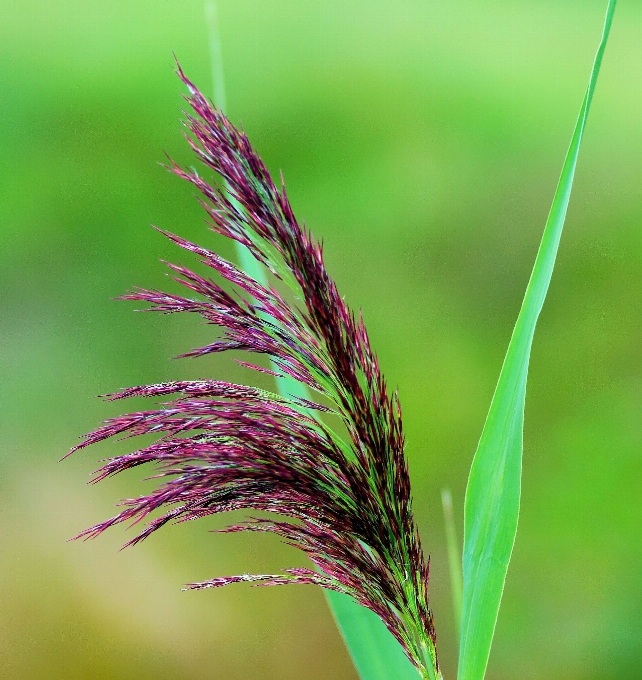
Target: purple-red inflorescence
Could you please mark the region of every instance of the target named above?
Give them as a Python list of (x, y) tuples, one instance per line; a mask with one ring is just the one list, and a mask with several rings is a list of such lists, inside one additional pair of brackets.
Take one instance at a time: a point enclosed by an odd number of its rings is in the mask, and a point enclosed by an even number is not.
[[(145, 463), (157, 464), (159, 486), (149, 494), (122, 502), (124, 509), (114, 517), (80, 533), (80, 537), (94, 537), (112, 525), (149, 519), (144, 529), (126, 545), (137, 543), (170, 521), (184, 521), (231, 510), (270, 511), (284, 518), (277, 521), (256, 518), (224, 530), (273, 532), (306, 553), (316, 569), (287, 569), (280, 575), (245, 575), (219, 578), (187, 586), (196, 589), (254, 580), (265, 586), (295, 583), (315, 584), (349, 595), (379, 616), (418, 668), (423, 669), (429, 659), (436, 665), (434, 624), (428, 604), (428, 568), (413, 518), (398, 395), (389, 395), (361, 317), (355, 319), (324, 267), (321, 245), (296, 221), (282, 184), (277, 190), (265, 166), (244, 135), (194, 87), (179, 67), (179, 75), (187, 87), (193, 114), (187, 117), (188, 139), (199, 159), (222, 178), (226, 188), (206, 183), (196, 172), (171, 165), (171, 170), (198, 188), (213, 230), (243, 244), (277, 278), (293, 286), (305, 307), (287, 302), (272, 285), (263, 285), (218, 255), (171, 234), (165, 234), (236, 288), (234, 294), (183, 267), (169, 264), (175, 279), (197, 296), (187, 297), (139, 288), (123, 299), (149, 302), (152, 310), (164, 312), (195, 312), (222, 329), (222, 337), (183, 356), (198, 356), (235, 348), (270, 356), (275, 374), (285, 375), (307, 386), (312, 394), (323, 395), (329, 407), (301, 397), (283, 397), (257, 388), (211, 380), (175, 382), (130, 388), (109, 396), (111, 400), (135, 396), (150, 397), (175, 396), (159, 409), (115, 417), (86, 437), (72, 452), (115, 435), (132, 436), (157, 432), (161, 439), (133, 453), (111, 458), (96, 473), (93, 482)], [(322, 420), (325, 410), (339, 415), (348, 433), (347, 443)], [(159, 510), (163, 513), (152, 519), (147, 516)]]

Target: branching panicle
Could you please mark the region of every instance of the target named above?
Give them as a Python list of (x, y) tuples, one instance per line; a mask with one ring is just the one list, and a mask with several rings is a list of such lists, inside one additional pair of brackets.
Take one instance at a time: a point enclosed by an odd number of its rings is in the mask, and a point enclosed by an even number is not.
[[(330, 407), (297, 397), (286, 398), (252, 387), (211, 380), (173, 382), (126, 389), (107, 398), (176, 396), (157, 409), (109, 419), (72, 451), (116, 435), (131, 437), (154, 432), (162, 436), (156, 443), (132, 453), (109, 459), (96, 473), (93, 482), (145, 463), (157, 464), (159, 486), (146, 496), (124, 501), (120, 514), (79, 534), (91, 538), (116, 523), (139, 522), (160, 509), (164, 514), (151, 520), (128, 545), (139, 542), (170, 521), (184, 521), (235, 509), (275, 512), (287, 521), (252, 520), (223, 530), (272, 532), (306, 553), (317, 569), (287, 569), (280, 575), (247, 575), (219, 578), (187, 586), (196, 589), (254, 580), (258, 585), (315, 584), (346, 594), (378, 614), (425, 678), (429, 668), (437, 669), (433, 619), (428, 604), (428, 563), (424, 558), (412, 513), (398, 394), (389, 395), (361, 317), (355, 319), (324, 267), (321, 245), (296, 221), (282, 184), (279, 190), (245, 136), (193, 86), (179, 67), (193, 114), (187, 117), (188, 139), (198, 158), (221, 177), (225, 190), (172, 163), (170, 169), (199, 189), (213, 230), (244, 245), (275, 276), (294, 287), (305, 308), (288, 303), (272, 286), (264, 286), (218, 255), (172, 234), (165, 234), (179, 246), (191, 252), (238, 291), (230, 294), (214, 281), (170, 263), (173, 277), (198, 297), (186, 297), (138, 288), (123, 299), (149, 302), (151, 310), (166, 312), (193, 311), (222, 329), (222, 336), (207, 346), (191, 350), (184, 357), (237, 349), (269, 355), (276, 373), (293, 378), (325, 398)], [(327, 410), (341, 417), (350, 439), (345, 443), (319, 416)]]

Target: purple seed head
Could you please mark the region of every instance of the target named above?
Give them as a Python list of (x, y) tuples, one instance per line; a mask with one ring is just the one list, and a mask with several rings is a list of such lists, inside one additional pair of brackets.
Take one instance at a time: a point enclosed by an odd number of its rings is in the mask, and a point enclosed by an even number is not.
[[(194, 113), (187, 116), (188, 140), (197, 157), (224, 181), (209, 184), (193, 170), (184, 170), (172, 162), (169, 169), (198, 188), (213, 231), (242, 243), (275, 277), (294, 287), (302, 306), (287, 301), (273, 286), (263, 285), (215, 253), (166, 232), (166, 236), (200, 260), (234, 288), (233, 293), (183, 267), (169, 264), (174, 279), (189, 289), (188, 297), (138, 288), (122, 298), (150, 303), (149, 309), (164, 312), (195, 312), (221, 329), (221, 335), (210, 344), (182, 355), (196, 357), (233, 348), (268, 355), (277, 375), (288, 376), (322, 397), (329, 406), (293, 396), (287, 398), (253, 387), (212, 380), (171, 382), (130, 388), (107, 396), (111, 401), (128, 397), (173, 397), (157, 408), (109, 419), (71, 452), (116, 435), (128, 437), (156, 432), (160, 439), (145, 448), (106, 460), (92, 482), (149, 462), (157, 467), (158, 487), (149, 494), (122, 502), (123, 509), (116, 516), (82, 532), (78, 537), (93, 538), (115, 523), (148, 521), (143, 529), (126, 545), (136, 544), (168, 522), (181, 522), (231, 510), (267, 511), (280, 516), (278, 520), (254, 518), (223, 530), (272, 532), (306, 553), (316, 569), (285, 569), (281, 575), (246, 575), (222, 577), (186, 586), (194, 590), (248, 581), (261, 585), (314, 584), (346, 594), (377, 614), (403, 647), (411, 661), (421, 670), (435, 653), (435, 631), (428, 603), (428, 562), (424, 557), (413, 516), (398, 394), (389, 394), (361, 316), (357, 320), (344, 301), (324, 267), (322, 247), (294, 217), (282, 182), (278, 189), (245, 135), (198, 92), (179, 66), (178, 72), (189, 93), (186, 99)], [(323, 421), (324, 411), (337, 415), (346, 427), (346, 442)], [(162, 514), (150, 520), (148, 515), (160, 510)]]

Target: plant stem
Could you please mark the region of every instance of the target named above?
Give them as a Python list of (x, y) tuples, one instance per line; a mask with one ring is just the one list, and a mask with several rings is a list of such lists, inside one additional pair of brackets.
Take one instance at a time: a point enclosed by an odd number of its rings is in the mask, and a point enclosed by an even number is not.
[(441, 492), (446, 538), (447, 552), (450, 576), (453, 611), (457, 635), (458, 639), (461, 632), (462, 600), (463, 585), (462, 570), (462, 555), (457, 535), (453, 514), (451, 493), (449, 489), (445, 488)]
[[(324, 589), (326, 600), (361, 680), (417, 680), (418, 674), (422, 675), (407, 658), (403, 650), (378, 616), (368, 609), (359, 605), (348, 595)], [(219, 25), (215, 0), (206, 0), (205, 11), (208, 28), (213, 82), (214, 102), (220, 110), (225, 111), (226, 97)], [(245, 246), (236, 242), (237, 255), (242, 269), (263, 286), (267, 284), (266, 271)], [(306, 387), (293, 378), (276, 378), (278, 392), (283, 396), (309, 397)], [(441, 680), (441, 675), (434, 670), (431, 657), (428, 664), (430, 672), (423, 680)]]

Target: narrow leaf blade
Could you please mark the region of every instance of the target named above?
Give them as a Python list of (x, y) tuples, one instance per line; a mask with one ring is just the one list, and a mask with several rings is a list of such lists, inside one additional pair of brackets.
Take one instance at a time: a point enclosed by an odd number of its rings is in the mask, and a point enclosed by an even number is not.
[(609, 0), (602, 38), (595, 59), (589, 82), (562, 171), (533, 270), (507, 352), (490, 409), (472, 465), (466, 490), (463, 566), (464, 585), (458, 680), (482, 680), (485, 673), (508, 566), (516, 534), (520, 500), (524, 407), (529, 358), (535, 328), (550, 282), (567, 210), (580, 146), (617, 0)]
[(453, 512), (452, 497), (451, 493), (449, 489), (442, 489), (442, 501), (446, 538), (446, 542), (448, 561), (450, 576), (451, 592), (455, 625), (458, 637), (461, 631), (462, 601), (463, 583), (461, 563), (462, 559), (461, 549), (458, 540)]
[(361, 680), (417, 680), (420, 676), (403, 652), (401, 647), (376, 614), (358, 604), (350, 597), (341, 593), (325, 590), (326, 598)]
[[(361, 680), (416, 680), (419, 676), (418, 672), (406, 656), (402, 648), (377, 615), (358, 604), (348, 596), (324, 589), (327, 602)], [(222, 59), (222, 54), (216, 6), (214, 0), (205, 3), (205, 9), (209, 32), (214, 93), (214, 101), (221, 110), (225, 109), (226, 97)], [(267, 285), (266, 271), (245, 246), (236, 242), (237, 255), (241, 268), (262, 285)], [(304, 385), (289, 377), (284, 376), (276, 378), (278, 392), (283, 396), (295, 396), (305, 398), (310, 398), (309, 392)]]

